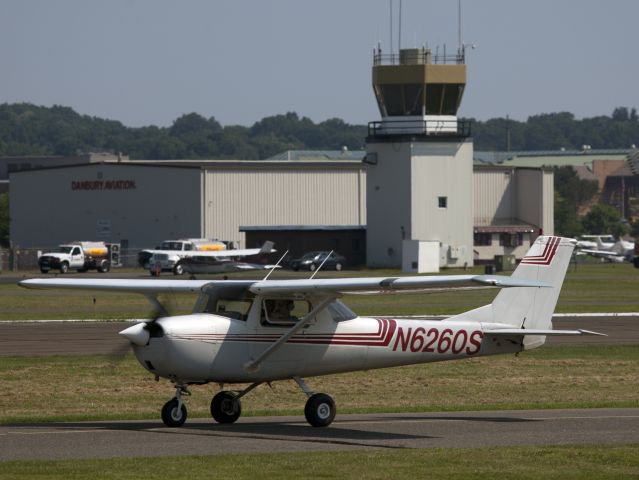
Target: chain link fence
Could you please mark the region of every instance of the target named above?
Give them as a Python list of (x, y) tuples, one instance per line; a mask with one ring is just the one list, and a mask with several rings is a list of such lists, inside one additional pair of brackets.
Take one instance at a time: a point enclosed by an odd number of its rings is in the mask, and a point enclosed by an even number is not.
[[(16, 247), (12, 249), (0, 249), (0, 272), (15, 272), (29, 270), (38, 270), (38, 258), (41, 254), (52, 250), (51, 247), (31, 248), (24, 248)], [(119, 253), (119, 263), (113, 262), (113, 267), (134, 268), (139, 267), (138, 258), (139, 249), (121, 249)]]

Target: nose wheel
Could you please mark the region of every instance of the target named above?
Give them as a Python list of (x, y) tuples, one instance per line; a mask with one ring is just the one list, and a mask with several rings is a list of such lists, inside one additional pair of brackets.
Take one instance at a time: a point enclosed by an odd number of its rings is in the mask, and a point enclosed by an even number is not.
[(190, 392), (183, 386), (176, 386), (176, 397), (165, 403), (161, 412), (161, 416), (164, 424), (168, 427), (180, 427), (185, 423), (188, 414), (187, 409), (182, 400), (182, 394), (190, 395)]

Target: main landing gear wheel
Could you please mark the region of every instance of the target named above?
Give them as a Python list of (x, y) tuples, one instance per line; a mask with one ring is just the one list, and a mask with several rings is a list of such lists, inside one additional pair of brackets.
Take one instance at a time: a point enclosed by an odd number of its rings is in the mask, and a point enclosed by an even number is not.
[(309, 424), (314, 427), (325, 427), (329, 425), (333, 422), (336, 412), (336, 408), (334, 400), (328, 395), (320, 393), (312, 395), (307, 401), (305, 407), (305, 417)]
[(183, 425), (187, 418), (187, 410), (184, 403), (179, 402), (177, 398), (173, 398), (164, 405), (161, 413), (164, 424), (169, 427), (179, 427)]
[(235, 422), (241, 415), (241, 401), (235, 397), (239, 396), (234, 392), (227, 391), (223, 391), (216, 394), (212, 399), (210, 409), (212, 417), (220, 424), (230, 424)]

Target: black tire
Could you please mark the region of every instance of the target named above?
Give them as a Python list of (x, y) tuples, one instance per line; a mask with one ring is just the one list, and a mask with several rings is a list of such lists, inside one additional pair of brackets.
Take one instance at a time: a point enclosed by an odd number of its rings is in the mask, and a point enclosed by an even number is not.
[(105, 273), (109, 272), (110, 268), (110, 262), (106, 260), (105, 260), (101, 262), (98, 268), (98, 271), (101, 273)]
[(337, 271), (341, 271), (342, 269), (342, 264), (338, 262), (338, 263), (335, 264), (335, 270)]
[(161, 415), (164, 424), (169, 427), (178, 427), (182, 426), (185, 422), (187, 418), (187, 410), (184, 404), (181, 405), (181, 409), (178, 409), (178, 400), (174, 398), (166, 402), (162, 409)]
[(639, 256), (635, 257), (634, 256), (633, 263), (633, 264), (635, 268), (639, 268)]
[(328, 395), (320, 393), (318, 393), (311, 396), (306, 403), (305, 408), (305, 416), (308, 423), (314, 427), (325, 427), (329, 425), (333, 422), (336, 412), (336, 408), (334, 400)]
[(309, 270), (311, 271), (315, 271), (317, 268), (317, 266), (313, 263), (312, 262), (309, 266)]
[(43, 274), (47, 274), (49, 271), (49, 269), (45, 268), (40, 268), (41, 273)]
[(184, 273), (184, 268), (182, 264), (179, 263), (175, 265), (173, 271), (174, 275), (183, 275)]
[(69, 266), (67, 262), (62, 262), (59, 269), (61, 274), (64, 274), (68, 272)]
[(228, 391), (222, 391), (214, 396), (211, 402), (210, 409), (212, 417), (220, 424), (230, 424), (235, 422), (241, 415), (241, 404), (240, 400), (235, 398), (238, 394)]

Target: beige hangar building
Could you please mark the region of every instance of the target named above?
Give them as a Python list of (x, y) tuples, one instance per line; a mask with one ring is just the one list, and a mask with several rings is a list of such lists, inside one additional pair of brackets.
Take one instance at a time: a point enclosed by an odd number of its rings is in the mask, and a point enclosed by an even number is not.
[[(392, 226), (402, 221), (405, 214), (386, 209), (367, 210), (367, 169), (371, 167), (360, 160), (323, 160), (185, 162), (182, 166), (157, 162), (113, 162), (45, 168), (11, 173), (11, 236), (14, 247), (43, 248), (74, 240), (98, 240), (121, 243), (124, 250), (134, 251), (155, 246), (166, 238), (215, 238), (234, 241), (240, 246), (257, 246), (259, 240), (275, 239), (277, 251), (304, 250), (302, 238), (317, 237), (311, 248), (333, 248), (349, 257), (353, 264), (366, 263), (366, 250), (372, 245), (380, 251), (381, 261), (387, 262), (389, 249), (406, 238), (407, 232)], [(540, 229), (552, 234), (553, 205), (552, 170), (532, 168), (490, 167), (475, 166), (471, 179), (472, 209), (461, 219), (453, 219), (450, 228), (462, 228), (461, 222), (470, 223), (472, 230), (469, 249), (473, 254), (469, 263), (493, 259), (494, 254), (514, 254), (520, 259)], [(373, 214), (389, 225), (387, 235), (376, 240), (366, 233), (366, 222)], [(428, 241), (441, 243), (448, 253), (447, 237), (431, 236)], [(407, 189), (400, 184), (390, 188), (398, 196), (405, 195)]]

